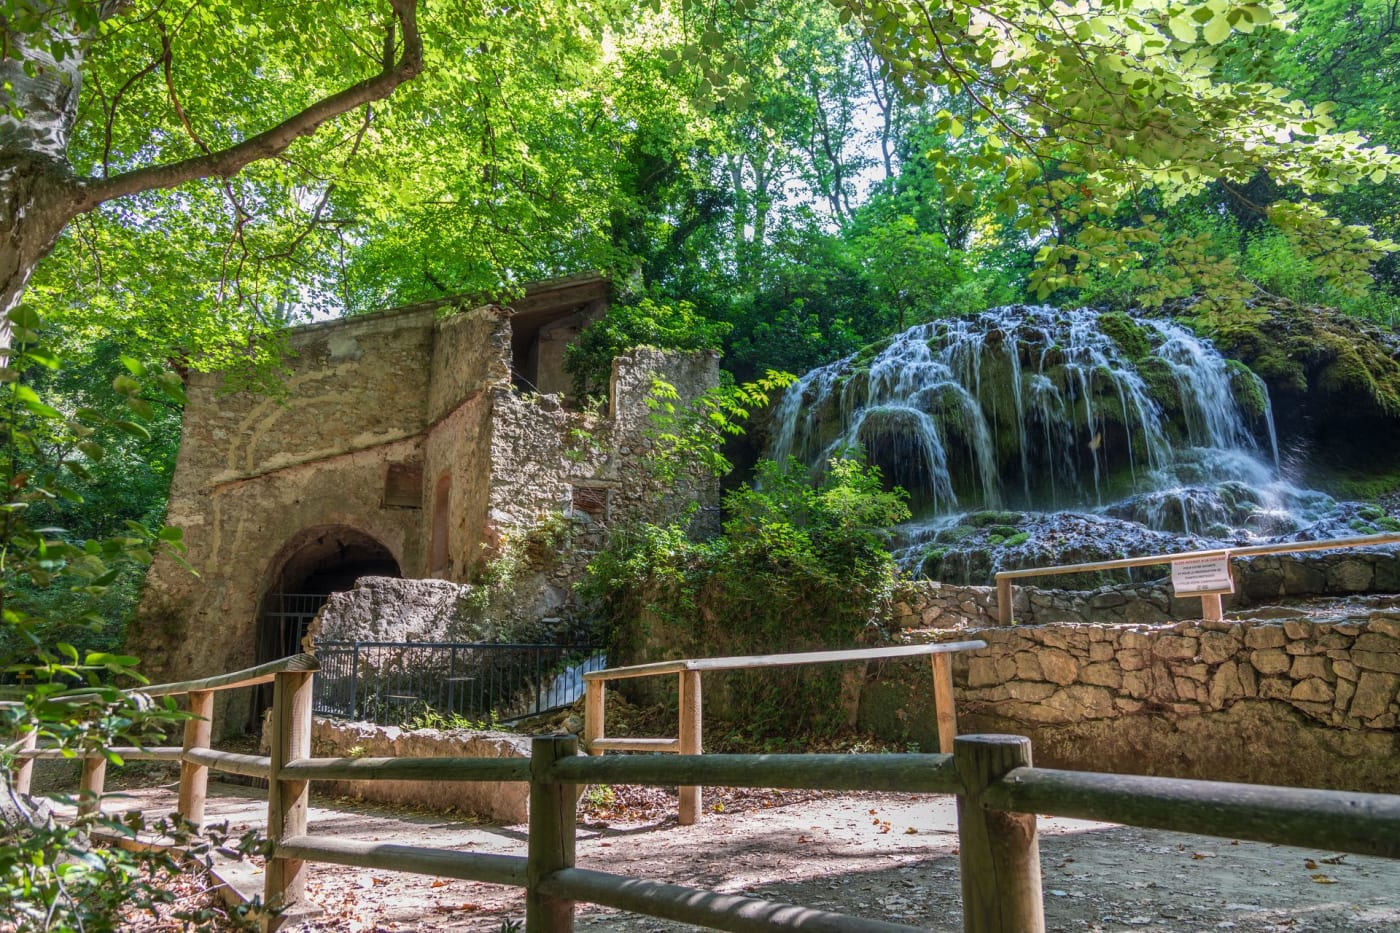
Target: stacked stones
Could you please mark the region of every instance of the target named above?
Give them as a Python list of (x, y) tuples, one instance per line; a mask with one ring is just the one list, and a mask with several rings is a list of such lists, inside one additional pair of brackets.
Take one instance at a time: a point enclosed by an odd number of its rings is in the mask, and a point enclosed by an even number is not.
[(1032, 723), (1060, 723), (1117, 717), (1144, 711), (1190, 716), (1226, 709), (1245, 699), (1275, 700), (1324, 725), (1359, 730), (1395, 730), (1400, 714), (1400, 615), (1376, 612), (1365, 621), (1315, 622), (1295, 619), (1277, 623), (1187, 622), (1162, 627), (1079, 625), (1027, 626), (977, 631), (990, 647), (968, 658), (964, 704), (1011, 720)]

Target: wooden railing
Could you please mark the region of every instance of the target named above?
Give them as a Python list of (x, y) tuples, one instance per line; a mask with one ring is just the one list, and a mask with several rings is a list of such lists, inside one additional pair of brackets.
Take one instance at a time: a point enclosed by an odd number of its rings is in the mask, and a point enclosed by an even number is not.
[[(708, 672), (844, 663), (923, 656), (930, 657), (940, 752), (951, 753), (957, 728), (950, 656), (955, 652), (987, 648), (986, 642), (979, 640), (928, 644), (750, 656), (738, 656), (673, 660), (621, 667), (585, 673), (585, 709), (584, 750), (591, 755), (611, 751), (650, 752), (699, 755), (702, 751), (703, 713), (701, 674)], [(605, 735), (605, 686), (608, 681), (668, 675), (678, 674), (678, 735), (674, 737), (609, 737)], [(677, 815), (681, 825), (694, 825), (702, 808), (702, 792), (700, 786), (680, 786)]]
[[(1032, 768), (1030, 740), (1021, 736), (975, 735), (957, 737), (953, 754), (584, 756), (573, 736), (537, 736), (530, 759), (459, 759), (309, 758), (312, 658), (301, 656), (234, 675), (159, 688), (148, 692), (199, 694), (252, 682), (247, 675), (275, 678), (270, 757), (231, 755), (203, 748), (208, 723), (187, 728), (185, 747), (129, 751), (128, 758), (178, 758), (187, 767), (265, 774), (270, 779), (268, 829), (274, 848), (265, 875), (266, 929), (304, 913), (307, 862), (324, 862), (523, 887), (526, 899), (526, 930), (532, 933), (572, 932), (575, 902), (586, 902), (712, 928), (740, 931), (912, 931), (915, 927), (580, 868), (575, 864), (576, 788), (593, 783), (823, 789), (956, 794), (964, 928), (969, 933), (1044, 933), (1036, 813), (1400, 859), (1400, 795), (1378, 795)], [(529, 835), (525, 857), (310, 836), (306, 822), (309, 781), (326, 779), (530, 782)], [(182, 778), (180, 813), (190, 819), (202, 816), (203, 794), (187, 790)], [(26, 759), (52, 756), (48, 750), (22, 752)], [(191, 770), (189, 785), (199, 784), (200, 774)]]
[[(1209, 558), (1226, 558), (1327, 550), (1348, 549), (1400, 543), (1400, 533), (1387, 533), (1352, 538), (1283, 543), (1214, 549), (1127, 558), (1105, 561), (1001, 571), (995, 575), (999, 624), (1008, 626), (1014, 624), (1012, 585), (1014, 580), (1036, 577), (1170, 564), (1176, 561)], [(1221, 619), (1220, 593), (1199, 594), (1202, 601), (1202, 619)]]

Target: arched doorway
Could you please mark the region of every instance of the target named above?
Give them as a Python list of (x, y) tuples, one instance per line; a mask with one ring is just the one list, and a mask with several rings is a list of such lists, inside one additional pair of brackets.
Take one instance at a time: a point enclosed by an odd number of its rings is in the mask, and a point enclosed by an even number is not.
[(259, 615), (257, 657), (260, 663), (297, 653), (309, 624), (331, 593), (349, 590), (361, 576), (402, 576), (399, 564), (387, 547), (368, 534), (348, 526), (334, 525), (308, 529), (295, 536), (283, 549), (280, 561), (276, 562), (262, 601)]
[[(386, 546), (367, 533), (346, 525), (327, 525), (306, 529), (292, 538), (272, 563), (269, 579), (260, 604), (257, 627), (256, 662), (260, 664), (298, 652), (311, 622), (332, 593), (346, 591), (362, 576), (401, 577), (402, 573), (398, 562)], [(259, 690), (249, 725), (253, 730), (259, 728), (262, 713), (271, 703), (270, 687)]]

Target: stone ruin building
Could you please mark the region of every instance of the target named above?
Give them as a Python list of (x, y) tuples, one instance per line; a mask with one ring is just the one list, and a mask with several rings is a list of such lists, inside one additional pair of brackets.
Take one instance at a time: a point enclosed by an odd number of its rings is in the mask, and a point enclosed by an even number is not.
[[(509, 305), (466, 306), (451, 299), (298, 327), (291, 332), (285, 398), (222, 390), (219, 375), (191, 374), (167, 523), (184, 529), (188, 568), (165, 554), (153, 564), (129, 641), (156, 682), (200, 677), (247, 667), (296, 652), (322, 602), (366, 575), (467, 583), (508, 541), (543, 523), (561, 524), (586, 546), (536, 555), (513, 593), (515, 614), (557, 623), (572, 610), (572, 587), (607, 525), (626, 518), (668, 518), (698, 500), (704, 512), (717, 507), (717, 484), (703, 481), (664, 487), (644, 468), (649, 452), (647, 399), (657, 376), (689, 398), (718, 383), (718, 357), (714, 353), (673, 354), (642, 348), (615, 360), (606, 414), (581, 410), (562, 365), (565, 347), (606, 308), (610, 282), (596, 275), (535, 284)], [(244, 728), (260, 711), (244, 697), (221, 711), (223, 732)]]

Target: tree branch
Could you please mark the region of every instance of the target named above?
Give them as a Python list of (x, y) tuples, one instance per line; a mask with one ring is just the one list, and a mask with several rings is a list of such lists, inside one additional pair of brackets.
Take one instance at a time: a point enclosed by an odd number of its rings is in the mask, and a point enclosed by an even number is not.
[[(402, 52), (397, 63), (387, 63), (378, 75), (357, 83), (319, 101), (273, 127), (225, 149), (169, 164), (150, 166), (104, 179), (82, 183), (78, 195), (78, 212), (84, 212), (112, 199), (155, 189), (171, 188), (193, 180), (209, 177), (228, 178), (253, 162), (278, 155), (300, 138), (312, 135), (323, 123), (368, 103), (386, 98), (400, 85), (415, 78), (423, 69), (423, 46), (416, 19), (418, 0), (390, 0), (402, 38)], [(388, 30), (390, 42), (394, 31), (392, 24)]]

